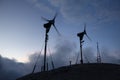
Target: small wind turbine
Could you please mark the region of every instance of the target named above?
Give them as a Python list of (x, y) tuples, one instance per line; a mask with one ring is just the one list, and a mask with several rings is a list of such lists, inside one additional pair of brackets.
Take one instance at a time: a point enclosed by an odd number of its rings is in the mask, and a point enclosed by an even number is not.
[(83, 38), (85, 34), (89, 40), (91, 40), (89, 36), (87, 35), (86, 28), (86, 23), (84, 26), (84, 31), (77, 34), (78, 38), (79, 36), (80, 42), (80, 49), (81, 53), (80, 51), (81, 58), (80, 62), (82, 63), (80, 64), (83, 64), (83, 60), (82, 47), (82, 43), (84, 42)]
[(55, 25), (55, 20), (57, 16), (57, 14), (55, 14), (54, 18), (51, 20), (45, 19), (47, 18), (42, 17), (43, 21), (44, 20), (48, 22), (43, 25), (46, 30), (45, 35), (45, 42), (44, 55), (44, 60), (43, 71), (46, 71), (46, 66), (47, 62), (46, 64), (46, 58), (47, 48), (48, 34), (51, 28), (51, 26), (53, 26), (59, 35), (60, 35), (60, 34)]

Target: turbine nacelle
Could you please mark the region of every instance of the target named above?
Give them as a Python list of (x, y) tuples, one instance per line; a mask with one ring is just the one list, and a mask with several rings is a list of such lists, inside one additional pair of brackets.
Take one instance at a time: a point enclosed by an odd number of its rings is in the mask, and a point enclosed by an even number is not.
[(80, 37), (80, 41), (81, 39), (82, 41), (85, 34), (89, 40), (91, 40), (86, 31), (86, 23), (84, 26), (84, 31), (77, 34), (78, 37)]
[(48, 33), (51, 27), (52, 26), (53, 26), (58, 34), (59, 36), (60, 34), (58, 30), (55, 25), (55, 20), (57, 16), (57, 14), (55, 14), (54, 18), (51, 20), (46, 19), (46, 18), (43, 17), (41, 18), (49, 23), (45, 23), (44, 26), (45, 29), (46, 27), (46, 32)]

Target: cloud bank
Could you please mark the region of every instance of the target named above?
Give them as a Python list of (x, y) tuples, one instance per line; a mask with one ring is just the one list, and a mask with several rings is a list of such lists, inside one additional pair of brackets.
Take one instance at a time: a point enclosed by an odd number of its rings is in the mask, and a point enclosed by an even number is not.
[[(37, 57), (38, 57), (39, 53), (35, 53), (31, 55), (30, 54), (29, 59), (30, 61), (26, 63), (23, 63), (17, 62), (13, 59), (10, 59), (0, 56), (0, 80), (15, 80), (15, 79), (24, 75), (29, 74), (31, 73)], [(72, 42), (70, 42), (66, 40), (64, 40), (60, 41), (60, 42), (56, 44), (55, 49), (54, 47), (55, 51), (53, 53), (52, 51), (52, 58), (54, 62), (55, 66), (55, 68), (62, 66), (64, 66), (69, 65), (69, 61), (72, 61), (72, 64), (75, 64), (76, 63), (76, 59), (79, 53), (80, 52), (76, 50), (76, 45)], [(103, 49), (101, 52), (102, 60), (103, 63), (113, 63), (120, 64), (120, 60), (118, 56), (120, 56), (119, 51), (113, 53), (111, 52), (107, 49)], [(88, 59), (90, 63), (92, 63), (96, 62), (96, 51), (89, 47), (88, 48), (84, 48), (83, 50), (84, 56), (84, 61), (86, 64)], [(43, 64), (43, 56), (42, 54), (39, 58), (35, 72), (37, 72), (41, 71), (41, 67)], [(49, 64), (51, 70), (51, 65), (50, 63), (51, 59), (49, 58), (51, 58), (49, 55), (48, 58), (47, 57)], [(78, 62), (79, 64), (80, 59), (79, 57)], [(87, 57), (87, 61), (86, 59), (85, 57)]]

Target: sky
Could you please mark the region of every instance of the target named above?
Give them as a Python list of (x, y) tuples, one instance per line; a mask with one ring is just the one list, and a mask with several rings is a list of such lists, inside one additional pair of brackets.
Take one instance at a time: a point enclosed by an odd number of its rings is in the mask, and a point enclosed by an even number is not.
[[(119, 65), (120, 61), (120, 57), (119, 59), (120, 53), (120, 36), (119, 38), (120, 30), (120, 0), (0, 0), (0, 45), (1, 65), (5, 67), (4, 68), (0, 70), (4, 71), (7, 67), (7, 66), (12, 64), (15, 66), (12, 68), (7, 69), (8, 73), (4, 73), (5, 76), (10, 73), (12, 69), (14, 73), (12, 80), (17, 77), (24, 74), (29, 73), (32, 68), (32, 67), (28, 68), (28, 66), (33, 65), (34, 62), (36, 58), (40, 52), (44, 43), (44, 38), (45, 30), (43, 26), (43, 24), (47, 23), (40, 17), (44, 17), (48, 19), (52, 19), (56, 13), (58, 13), (55, 24), (57, 28), (61, 34), (61, 36), (60, 37), (52, 26), (51, 29), (49, 33), (49, 39), (48, 44), (50, 48), (52, 54), (57, 64), (55, 65), (59, 66), (67, 64), (67, 62), (70, 58), (74, 63), (76, 58), (76, 57), (80, 50), (79, 49), (79, 38), (77, 37), (77, 33), (82, 32), (84, 28), (84, 24), (86, 23), (87, 28), (87, 33), (92, 40), (91, 42), (85, 35), (84, 39), (83, 50), (84, 54), (91, 62), (95, 62), (96, 54), (96, 42), (99, 42), (99, 45), (102, 57), (104, 62), (118, 63)], [(17, 70), (16, 66), (17, 66), (24, 71), (23, 72)], [(9, 79), (4, 79), (5, 77), (0, 77), (0, 78), (6, 80), (11, 80)], [(8, 65), (4, 64), (1, 63), (8, 63)], [(25, 68), (23, 70), (23, 65)], [(58, 61), (60, 61), (59, 63), (58, 65)], [(43, 50), (42, 53), (43, 55)]]

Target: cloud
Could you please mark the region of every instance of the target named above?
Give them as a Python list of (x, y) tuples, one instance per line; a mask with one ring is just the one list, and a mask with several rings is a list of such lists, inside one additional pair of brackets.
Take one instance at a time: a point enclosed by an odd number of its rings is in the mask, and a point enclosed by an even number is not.
[(65, 19), (70, 20), (72, 20), (76, 22), (76, 21), (83, 22), (94, 23), (99, 22), (103, 21), (101, 22), (107, 21), (107, 22), (112, 20), (113, 21), (117, 19), (119, 19), (118, 16), (120, 17), (119, 15), (120, 11), (119, 0), (114, 1), (112, 0), (49, 0), (51, 4), (55, 6), (60, 8), (60, 11), (62, 15), (63, 15)]
[(111, 63), (120, 64), (120, 60), (119, 55), (120, 57), (120, 51), (119, 50), (111, 51), (106, 48), (105, 48), (101, 51), (101, 55), (103, 62), (107, 63)]
[[(70, 40), (59, 40), (59, 43), (58, 41), (55, 47), (54, 46), (55, 51), (53, 52), (52, 53), (52, 57), (56, 68), (62, 66), (69, 65), (69, 61), (72, 61), (72, 64), (75, 64), (76, 63), (76, 59), (78, 55), (79, 57), (78, 63), (81, 63), (79, 62), (80, 60), (80, 55), (77, 54), (81, 54), (80, 53), (75, 43), (73, 42), (68, 41)], [(101, 54), (102, 62), (105, 63), (113, 63), (120, 64), (120, 58), (119, 60), (120, 53), (119, 53), (120, 51), (118, 50), (112, 51), (108, 50), (110, 49), (104, 48), (100, 50)], [(90, 63), (96, 63), (97, 57), (96, 59), (97, 53), (96, 49), (94, 49), (90, 47), (86, 47), (84, 48), (83, 49), (83, 55), (84, 61), (86, 64), (89, 60)], [(39, 53), (36, 53), (34, 54), (29, 57), (30, 61), (31, 64), (32, 62), (34, 66), (34, 62), (35, 62), (37, 57)], [(39, 57), (38, 65), (38, 69), (36, 69), (40, 71), (40, 66), (44, 65), (43, 64), (43, 55), (41, 55), (40, 59)], [(49, 62), (50, 63), (51, 63), (50, 60), (51, 62), (51, 58), (49, 54), (47, 60), (48, 58)], [(51, 64), (49, 64), (50, 65), (51, 67)], [(47, 52), (49, 53), (49, 51)]]
[[(76, 46), (74, 42), (71, 42), (67, 40), (64, 40), (60, 41), (59, 39), (59, 43), (57, 43), (56, 47), (55, 45), (55, 50), (56, 50), (53, 54), (53, 58), (55, 62), (55, 65), (58, 67), (62, 65), (68, 65), (70, 60), (72, 59), (73, 56), (74, 58), (76, 51), (75, 53), (76, 49)], [(61, 45), (61, 43), (62, 43), (62, 44)], [(73, 61), (74, 61), (74, 60), (73, 59)]]
[(96, 62), (96, 54), (94, 50), (90, 47), (86, 47), (88, 48), (83, 49), (83, 57), (85, 61), (85, 62), (89, 63), (87, 62), (94, 63)]
[(38, 9), (42, 12), (51, 14), (49, 13), (51, 13), (55, 12), (53, 8), (52, 9), (51, 5), (47, 5), (50, 3), (48, 1), (42, 0), (25, 0), (27, 1), (33, 5), (33, 7), (39, 8)]
[[(74, 55), (76, 58), (75, 54), (76, 46), (74, 43), (67, 40), (59, 40), (59, 41), (56, 45), (54, 49), (56, 50), (53, 52), (48, 51), (50, 50), (46, 51), (48, 52), (47, 55), (48, 53), (47, 58), (47, 59), (49, 63), (51, 69), (52, 64), (51, 66), (51, 58), (50, 54), (51, 52), (52, 58), (53, 62), (54, 60), (55, 68), (62, 66), (69, 65), (69, 60), (72, 59), (73, 59)], [(36, 53), (34, 54), (29, 56), (30, 62), (30, 64), (33, 64), (34, 66), (36, 59), (40, 53)], [(43, 57), (45, 56), (41, 55), (39, 58), (37, 66), (38, 66), (36, 71), (39, 70), (40, 72), (40, 67), (43, 66)]]

